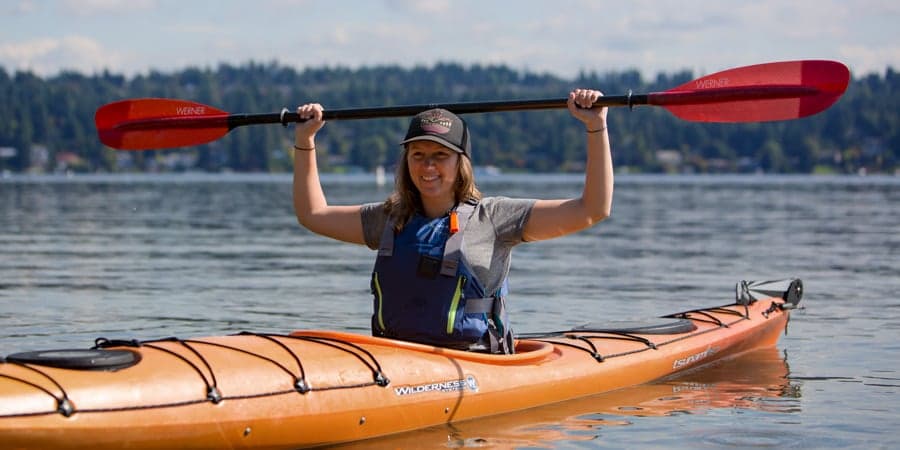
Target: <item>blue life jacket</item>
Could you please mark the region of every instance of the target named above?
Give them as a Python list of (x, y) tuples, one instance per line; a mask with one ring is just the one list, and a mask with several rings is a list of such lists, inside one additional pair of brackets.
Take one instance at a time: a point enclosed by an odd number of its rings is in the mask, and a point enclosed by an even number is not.
[[(462, 259), (461, 251), (465, 226), (474, 209), (474, 204), (463, 203), (447, 216), (431, 220), (417, 213), (395, 237), (393, 220), (389, 218), (383, 232), (371, 282), (371, 289), (374, 296), (373, 335), (381, 336), (439, 346), (496, 353), (513, 353), (513, 340), (504, 305), (507, 284), (504, 280), (502, 289), (488, 297), (481, 283)], [(457, 215), (458, 230), (453, 234), (450, 229), (450, 217), (453, 213)]]

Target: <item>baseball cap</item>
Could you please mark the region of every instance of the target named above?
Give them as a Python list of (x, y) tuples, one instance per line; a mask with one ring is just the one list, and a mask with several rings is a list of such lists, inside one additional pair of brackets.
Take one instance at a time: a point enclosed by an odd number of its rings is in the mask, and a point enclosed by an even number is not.
[(413, 141), (426, 140), (442, 144), (470, 158), (471, 148), (468, 130), (466, 123), (456, 115), (444, 109), (436, 108), (427, 110), (416, 115), (412, 119), (407, 133), (401, 144), (406, 144)]

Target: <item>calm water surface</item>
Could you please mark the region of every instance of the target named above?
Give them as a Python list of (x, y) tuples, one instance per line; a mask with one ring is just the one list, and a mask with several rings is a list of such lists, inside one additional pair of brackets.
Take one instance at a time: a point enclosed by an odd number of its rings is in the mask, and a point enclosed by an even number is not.
[[(597, 227), (572, 236), (518, 247), (513, 260), (510, 311), (520, 332), (566, 328), (589, 321), (637, 318), (730, 302), (736, 280), (801, 277), (807, 294), (777, 348), (752, 353), (732, 362), (649, 385), (483, 421), (440, 427), (367, 443), (362, 448), (479, 447), (528, 448), (898, 448), (900, 440), (900, 177), (664, 177), (618, 176), (613, 217)], [(367, 284), (374, 256), (368, 249), (329, 241), (297, 227), (292, 209), (289, 177), (184, 175), (0, 179), (0, 355), (26, 350), (90, 346), (95, 338), (148, 338), (226, 334), (245, 330), (282, 332), (309, 327), (368, 332), (371, 303)], [(481, 188), (489, 195), (548, 198), (578, 194), (581, 180), (562, 176), (503, 176), (483, 178)], [(382, 200), (389, 192), (365, 177), (324, 179), (332, 204)]]

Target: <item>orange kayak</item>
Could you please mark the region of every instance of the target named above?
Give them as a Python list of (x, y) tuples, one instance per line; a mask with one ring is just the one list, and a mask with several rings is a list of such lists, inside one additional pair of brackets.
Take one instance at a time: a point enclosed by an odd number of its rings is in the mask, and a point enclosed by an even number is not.
[(579, 327), (571, 330), (518, 336), (515, 355), (491, 355), (459, 351), (362, 335), (327, 331), (300, 331), (285, 335), (250, 333), (226, 336), (146, 341), (99, 341), (92, 350), (57, 350), (9, 355), (0, 365), (0, 442), (4, 448), (294, 448), (348, 442), (507, 412), (593, 395), (652, 381), (756, 349), (775, 345), (802, 293), (800, 279), (775, 282), (740, 282), (737, 303), (673, 314), (646, 322)]

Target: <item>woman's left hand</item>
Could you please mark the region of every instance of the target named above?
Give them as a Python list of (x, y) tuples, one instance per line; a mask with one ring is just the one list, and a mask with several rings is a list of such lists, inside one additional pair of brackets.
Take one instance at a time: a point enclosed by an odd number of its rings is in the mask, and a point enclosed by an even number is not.
[(570, 112), (574, 117), (583, 122), (588, 130), (599, 130), (606, 127), (606, 122), (608, 107), (596, 108), (591, 108), (596, 100), (603, 96), (602, 92), (596, 90), (584, 89), (574, 89), (569, 95), (567, 105)]

